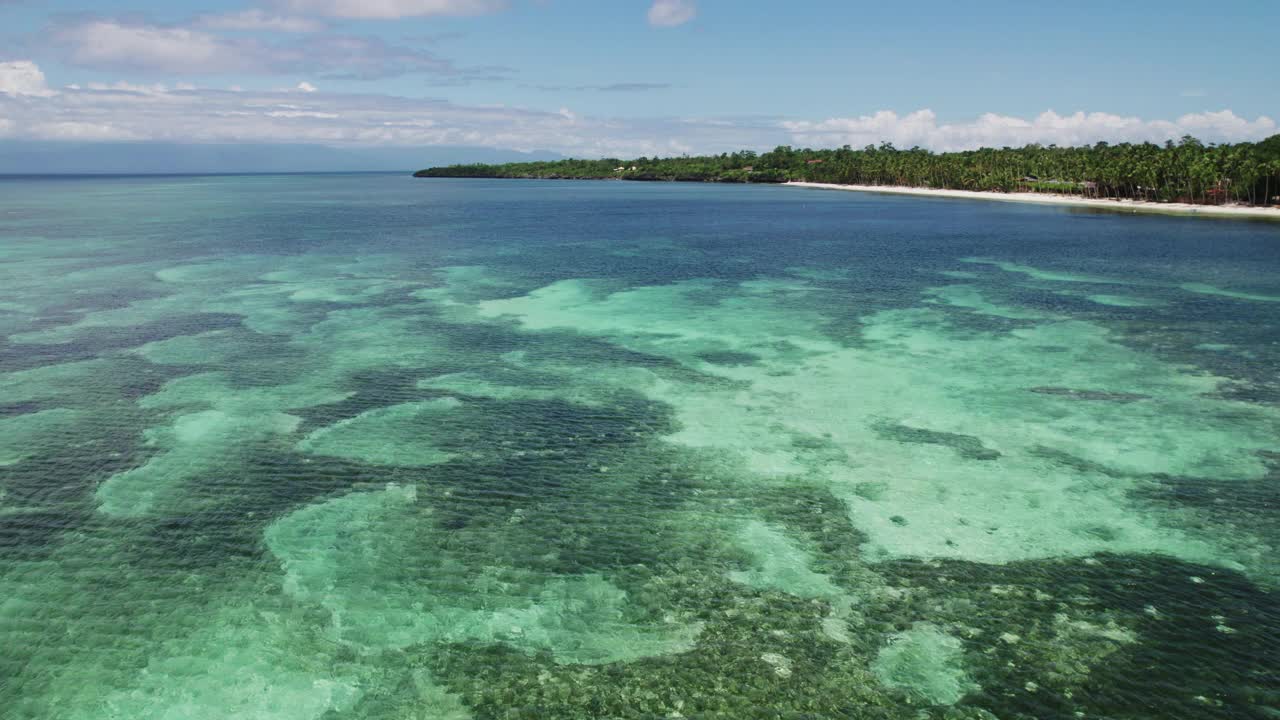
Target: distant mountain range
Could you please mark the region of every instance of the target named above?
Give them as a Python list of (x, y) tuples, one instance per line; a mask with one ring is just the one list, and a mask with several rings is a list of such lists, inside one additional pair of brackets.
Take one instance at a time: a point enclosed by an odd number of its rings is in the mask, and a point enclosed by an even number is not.
[(563, 156), (550, 152), (525, 152), (478, 147), (448, 146), (373, 148), (341, 148), (319, 145), (275, 144), (212, 144), (15, 141), (0, 141), (0, 174), (144, 174), (408, 171), (426, 166), (468, 163), (499, 163), (560, 160)]

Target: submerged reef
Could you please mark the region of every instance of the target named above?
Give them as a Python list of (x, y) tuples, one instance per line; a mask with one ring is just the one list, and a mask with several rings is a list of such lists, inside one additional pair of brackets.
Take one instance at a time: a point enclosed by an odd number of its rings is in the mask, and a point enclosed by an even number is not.
[(917, 623), (908, 630), (890, 636), (872, 664), (872, 670), (883, 684), (903, 691), (930, 704), (939, 705), (952, 705), (969, 692), (980, 689), (968, 680), (961, 665), (962, 645), (960, 640), (944, 633), (930, 623)]
[[(305, 194), (245, 221), (215, 213), (233, 183), (195, 181), (187, 214), (167, 206), (118, 225), (85, 222), (132, 201), (111, 193), (68, 212), (82, 224), (2, 247), (0, 317), (0, 705), (6, 720), (253, 717), (268, 720), (511, 720), (519, 718), (841, 718), (1017, 720), (1090, 717), (1271, 718), (1278, 699), (1280, 604), (1276, 604), (1280, 411), (1269, 399), (1270, 341), (1274, 292), (1259, 280), (1229, 282), (1239, 259), (1195, 277), (1086, 261), (1058, 265), (1019, 253), (1030, 230), (1073, 238), (1076, 218), (1022, 209), (992, 218), (1011, 238), (998, 256), (985, 231), (913, 244), (919, 217), (858, 226), (838, 197), (740, 219), (727, 210), (655, 238), (650, 214), (606, 187), (601, 209), (479, 196), (460, 210), (439, 197), (397, 196), (399, 204), (320, 203)], [(208, 218), (200, 242), (169, 242), (176, 232), (195, 217)], [(1103, 238), (1129, 237), (1128, 219), (1105, 218), (1094, 231)], [(113, 239), (83, 251), (84, 228), (101, 224)], [(367, 189), (325, 178), (358, 197)]]

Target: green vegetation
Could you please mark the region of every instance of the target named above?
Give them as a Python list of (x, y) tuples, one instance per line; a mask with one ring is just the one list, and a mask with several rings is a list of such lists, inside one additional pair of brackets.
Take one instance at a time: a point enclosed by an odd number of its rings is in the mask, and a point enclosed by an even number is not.
[(760, 155), (751, 151), (697, 157), (582, 160), (484, 165), (459, 165), (421, 170), (415, 177), (565, 179), (604, 179), (739, 183), (778, 183), (792, 180), (847, 184), (891, 185), (1002, 192), (1024, 191), (1074, 194), (1091, 197), (1205, 204), (1245, 203), (1252, 205), (1280, 204), (1280, 134), (1257, 143), (1207, 145), (1187, 135), (1178, 142), (1110, 145), (1106, 142), (1084, 147), (1039, 146), (939, 153), (917, 148), (902, 150), (886, 144), (855, 150), (848, 146), (833, 150), (794, 149), (786, 145)]
[(749, 151), (718, 156), (666, 158), (643, 158), (627, 161), (615, 159), (587, 160), (575, 159), (494, 165), (476, 164), (432, 168), (416, 172), (415, 177), (558, 179), (618, 179), (638, 181), (669, 181), (737, 183), (782, 183), (794, 178), (787, 167), (776, 162), (769, 164), (762, 159), (772, 157), (772, 152), (761, 156)]

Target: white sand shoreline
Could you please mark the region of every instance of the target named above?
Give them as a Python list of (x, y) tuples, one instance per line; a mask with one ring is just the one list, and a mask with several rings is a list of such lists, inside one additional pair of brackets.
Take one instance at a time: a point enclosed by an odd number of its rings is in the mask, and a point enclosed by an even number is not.
[(1096, 208), (1121, 212), (1203, 216), (1212, 217), (1280, 219), (1280, 208), (1240, 206), (1210, 206), (1181, 203), (1158, 203), (1143, 201), (1096, 199), (1057, 194), (1023, 192), (1005, 193), (895, 186), (851, 185), (792, 181), (784, 184), (790, 186), (814, 189), (880, 193), (1042, 204)]

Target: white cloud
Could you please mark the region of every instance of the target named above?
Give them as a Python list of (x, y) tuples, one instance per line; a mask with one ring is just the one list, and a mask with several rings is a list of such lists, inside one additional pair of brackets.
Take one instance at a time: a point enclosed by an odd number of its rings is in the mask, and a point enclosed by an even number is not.
[(200, 28), (214, 30), (249, 31), (269, 31), (291, 33), (306, 33), (323, 31), (326, 27), (324, 23), (307, 18), (268, 14), (259, 8), (232, 13), (200, 15), (193, 24)]
[(126, 24), (110, 20), (96, 20), (60, 29), (57, 38), (71, 47), (70, 60), (76, 64), (98, 68), (121, 68), (135, 70), (162, 69), (170, 73), (197, 73), (240, 72), (252, 70), (256, 63), (250, 44), (238, 47), (235, 43), (208, 33), (184, 28)]
[[(136, 84), (120, 81), (112, 83), (90, 82), (85, 85), (89, 90), (102, 91), (117, 91), (133, 93), (158, 95), (168, 93), (170, 88), (161, 83), (149, 85)], [(193, 90), (194, 86), (185, 84), (181, 87), (175, 87), (175, 90)], [(78, 90), (83, 89), (78, 84), (67, 88)]]
[(504, 0), (280, 0), (283, 5), (293, 12), (343, 18), (392, 19), (407, 17), (440, 16), (470, 16), (487, 14), (504, 10), (508, 3)]
[(296, 86), (296, 90), (307, 93), (313, 93), (318, 91), (318, 88), (309, 82), (303, 81)]
[(495, 77), (510, 72), (503, 68), (463, 68), (427, 50), (392, 45), (377, 37), (310, 33), (285, 42), (268, 42), (256, 37), (230, 37), (191, 28), (137, 24), (107, 19), (99, 19), (58, 27), (52, 35), (71, 63), (97, 70), (111, 69), (132, 72), (175, 74), (225, 74), (229, 73), (286, 74), (305, 73), (320, 77), (372, 79), (418, 73), (432, 75), (436, 82), (458, 84)]
[(919, 146), (939, 151), (974, 149), (980, 147), (1020, 146), (1033, 143), (1067, 146), (1109, 142), (1160, 142), (1192, 134), (1207, 142), (1228, 142), (1261, 139), (1277, 132), (1276, 122), (1269, 117), (1261, 116), (1252, 121), (1237, 116), (1229, 110), (1185, 115), (1174, 120), (1148, 120), (1099, 112), (1089, 113), (1079, 112), (1064, 116), (1049, 110), (1031, 119), (987, 113), (972, 121), (960, 123), (939, 123), (934, 111), (926, 109), (900, 116), (890, 110), (854, 118), (834, 118), (819, 122), (803, 121), (785, 121), (781, 123), (797, 144), (827, 147), (849, 145), (857, 147), (889, 141), (899, 147)]
[(651, 25), (657, 27), (672, 27), (684, 24), (696, 18), (697, 11), (694, 0), (654, 0), (648, 12), (648, 20)]
[(1180, 134), (1191, 134), (1203, 140), (1229, 142), (1235, 140), (1262, 139), (1278, 132), (1277, 125), (1270, 117), (1261, 116), (1252, 122), (1237, 116), (1229, 110), (1183, 115), (1173, 122)]
[(21, 95), (42, 97), (54, 94), (48, 87), (44, 74), (34, 62), (20, 60), (16, 61), (0, 62), (0, 93), (16, 96)]

